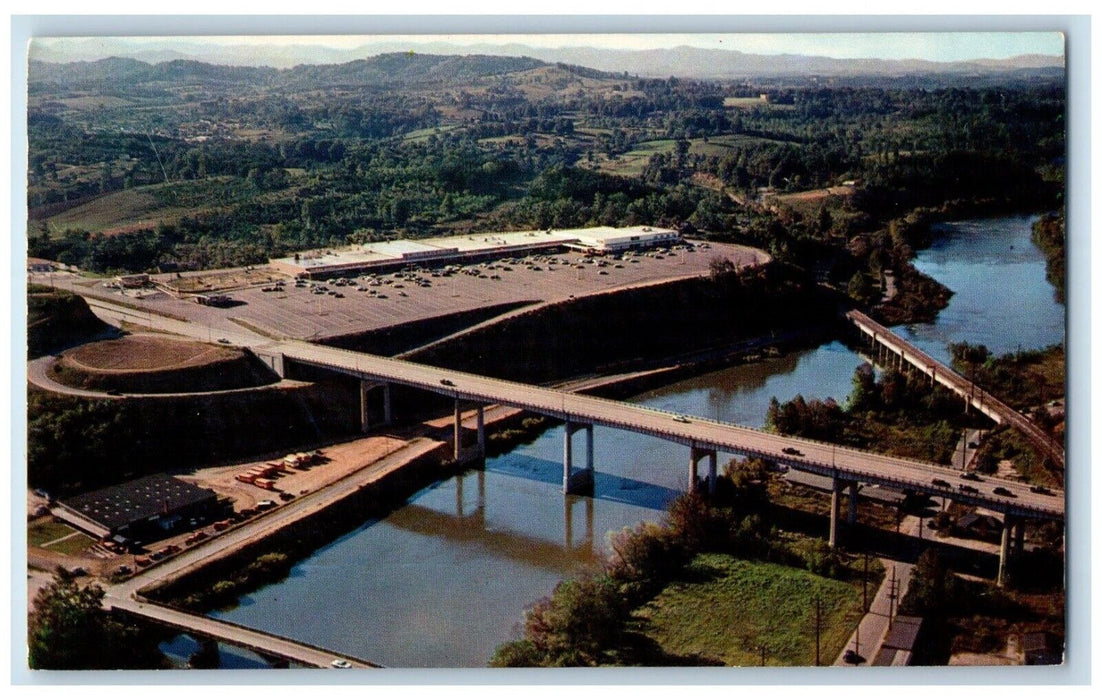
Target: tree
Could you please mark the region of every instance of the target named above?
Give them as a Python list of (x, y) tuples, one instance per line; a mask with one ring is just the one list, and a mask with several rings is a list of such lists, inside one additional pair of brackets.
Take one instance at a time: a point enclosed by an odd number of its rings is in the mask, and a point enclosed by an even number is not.
[(552, 667), (575, 666), (594, 666), (615, 661), (607, 655), (616, 649), (623, 634), (629, 611), (618, 586), (608, 576), (587, 576), (579, 579), (563, 581), (557, 585), (551, 597), (540, 601), (526, 616), (525, 639), (504, 644), (495, 651), (491, 666), (535, 666)]
[(34, 608), (29, 617), (29, 666), (34, 669), (76, 670), (139, 669), (164, 668), (167, 661), (157, 648), (156, 639), (149, 631), (124, 623), (110, 615), (103, 607), (104, 590), (96, 585), (80, 587), (71, 575), (59, 566), (52, 583), (39, 591), (32, 603)]

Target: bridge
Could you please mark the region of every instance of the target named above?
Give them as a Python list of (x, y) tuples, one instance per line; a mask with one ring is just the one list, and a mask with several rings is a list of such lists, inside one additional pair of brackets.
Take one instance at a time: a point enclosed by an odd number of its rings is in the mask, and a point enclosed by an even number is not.
[[(1020, 552), (1025, 519), (1064, 520), (1064, 493), (1033, 493), (1026, 484), (992, 477), (977, 485), (960, 483), (958, 472), (941, 465), (889, 456), (823, 442), (784, 436), (693, 416), (685, 416), (632, 404), (452, 370), (293, 340), (273, 340), (243, 329), (225, 333), (229, 341), (250, 348), (284, 379), (289, 365), (307, 366), (351, 376), (360, 382), (362, 428), (371, 429), (367, 407), (370, 392), (383, 391), (383, 423), (392, 421), (390, 386), (397, 384), (449, 397), (454, 401), (453, 446), (457, 461), (463, 452), (462, 404), (476, 404), (477, 450), (484, 455), (486, 442), (484, 406), (506, 405), (558, 419), (565, 424), (563, 450), (563, 491), (571, 494), (592, 486), (594, 427), (599, 426), (637, 432), (681, 444), (688, 448), (688, 489), (698, 489), (700, 461), (707, 460), (709, 489), (715, 487), (718, 451), (765, 459), (802, 471), (823, 475), (832, 479), (829, 542), (834, 547), (838, 538), (840, 505), (845, 491), (849, 492), (849, 519), (856, 517), (858, 482), (887, 486), (988, 508), (1004, 514), (998, 580), (1002, 583), (1013, 543)], [(160, 317), (154, 322), (154, 312), (141, 313), (140, 321), (202, 340), (210, 331), (189, 322)], [(917, 359), (923, 355), (877, 328), (875, 336)], [(119, 318), (136, 315), (133, 311), (98, 300), (92, 305)], [(583, 468), (574, 469), (575, 433), (585, 432)], [(318, 651), (294, 650), (309, 665), (319, 664)], [(858, 328), (875, 328), (871, 319), (851, 316)], [(982, 394), (976, 400), (990, 411), (996, 403)], [(283, 642), (273, 636), (269, 642), (257, 641), (257, 645), (280, 646)], [(229, 633), (230, 629), (211, 629), (210, 636)], [(940, 379), (931, 372), (935, 382), (951, 376), (942, 369)], [(125, 607), (131, 610), (133, 601), (128, 598)]]
[(175, 629), (202, 637), (232, 644), (250, 650), (267, 657), (271, 657), (313, 668), (329, 668), (337, 660), (347, 662), (349, 668), (380, 668), (376, 664), (270, 633), (262, 632), (243, 626), (157, 604), (148, 603), (129, 597), (114, 597), (107, 595), (104, 602), (108, 607)]
[(878, 364), (886, 365), (894, 358), (896, 366), (901, 369), (907, 366), (915, 368), (930, 377), (932, 383), (936, 382), (949, 389), (964, 399), (966, 407), (971, 407), (983, 413), (999, 424), (1009, 424), (1019, 430), (1045, 455), (1062, 470), (1065, 466), (1065, 452), (1061, 445), (1029, 419), (945, 365), (861, 312), (854, 310), (845, 315), (860, 333), (868, 337)]

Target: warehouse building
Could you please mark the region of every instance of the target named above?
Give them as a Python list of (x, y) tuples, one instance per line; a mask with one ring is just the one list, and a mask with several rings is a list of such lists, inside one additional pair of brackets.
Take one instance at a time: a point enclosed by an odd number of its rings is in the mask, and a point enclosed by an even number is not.
[(58, 501), (52, 511), (56, 517), (98, 538), (115, 540), (120, 543), (153, 541), (162, 537), (193, 519), (209, 519), (219, 514), (220, 504), (214, 491), (202, 488), (165, 474), (155, 474), (117, 485)]
[(570, 249), (598, 255), (652, 247), (673, 245), (682, 241), (676, 230), (646, 226), (623, 228), (599, 227), (580, 229), (487, 233), (415, 240), (398, 240), (364, 244), (345, 248), (302, 252), (289, 257), (273, 259), (269, 263), (274, 269), (294, 277), (319, 278), (398, 269), (412, 265), (430, 265), (475, 262), (488, 259), (559, 252)]

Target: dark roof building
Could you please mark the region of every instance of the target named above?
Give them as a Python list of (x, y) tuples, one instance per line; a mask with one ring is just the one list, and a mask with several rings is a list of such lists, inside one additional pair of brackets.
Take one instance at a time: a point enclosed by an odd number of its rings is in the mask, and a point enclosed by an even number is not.
[(919, 637), (923, 622), (923, 618), (912, 616), (898, 615), (893, 620), (879, 651), (876, 656), (872, 665), (879, 666), (907, 666), (911, 664), (915, 652), (919, 646)]
[(156, 529), (163, 531), (170, 529), (183, 518), (209, 513), (218, 506), (218, 498), (214, 491), (202, 488), (165, 474), (156, 474), (59, 501), (53, 512), (59, 518), (98, 537), (121, 535), (130, 538), (139, 537)]

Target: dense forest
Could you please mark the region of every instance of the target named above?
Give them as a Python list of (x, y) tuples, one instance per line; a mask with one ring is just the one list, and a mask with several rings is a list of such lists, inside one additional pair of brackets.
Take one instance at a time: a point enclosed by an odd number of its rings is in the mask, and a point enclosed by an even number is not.
[[(860, 302), (876, 302), (885, 269), (904, 269), (929, 220), (950, 211), (1055, 210), (1063, 206), (1066, 96), (1062, 76), (980, 81), (972, 88), (956, 80), (941, 88), (875, 79), (826, 88), (813, 79), (775, 82), (646, 79), (521, 58), (390, 54), (344, 64), (277, 70), (174, 61), (152, 65), (126, 58), (68, 65), (30, 63), (29, 115), (29, 253), (97, 272), (189, 269), (257, 263), (298, 250), (391, 238), (476, 231), (643, 223), (672, 226), (711, 237), (750, 243), (837, 284)], [(911, 285), (903, 288), (919, 296), (895, 316), (915, 316), (938, 291)], [(814, 192), (847, 183), (845, 192)]]

